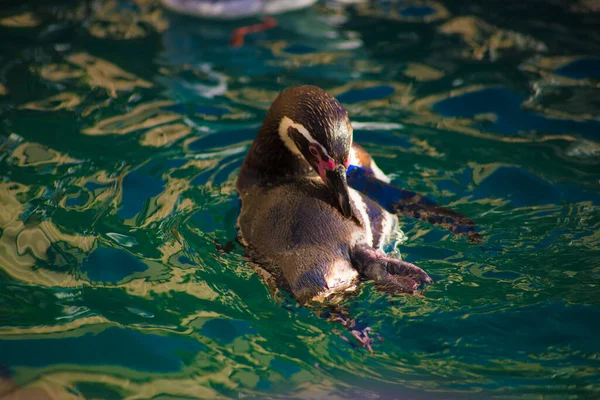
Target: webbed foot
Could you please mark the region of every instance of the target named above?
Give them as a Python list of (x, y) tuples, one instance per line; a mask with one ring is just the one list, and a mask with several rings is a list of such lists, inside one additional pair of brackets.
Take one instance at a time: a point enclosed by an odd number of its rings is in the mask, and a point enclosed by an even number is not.
[(353, 346), (357, 345), (371, 352), (373, 352), (372, 345), (374, 341), (370, 336), (371, 328), (351, 317), (348, 311), (338, 305), (333, 305), (318, 311), (318, 315), (327, 318), (329, 321), (341, 323), (355, 340), (358, 343), (353, 343), (353, 341), (344, 335), (339, 333), (339, 337)]
[(433, 281), (425, 271), (413, 264), (390, 257), (379, 250), (366, 246), (356, 246), (351, 255), (352, 262), (357, 271), (367, 278), (373, 280), (376, 286), (387, 292), (394, 293), (404, 292), (407, 293), (412, 293), (423, 283), (433, 283)]

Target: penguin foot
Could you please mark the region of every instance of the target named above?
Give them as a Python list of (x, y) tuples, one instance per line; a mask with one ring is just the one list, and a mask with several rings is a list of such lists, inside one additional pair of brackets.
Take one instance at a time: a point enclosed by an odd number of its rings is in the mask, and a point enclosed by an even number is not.
[(236, 29), (232, 32), (229, 45), (232, 47), (242, 47), (244, 43), (244, 39), (247, 34), (261, 32), (275, 27), (278, 23), (276, 19), (269, 16), (265, 16), (262, 23), (253, 25), (245, 26)]
[[(373, 339), (369, 337), (369, 333), (370, 329), (366, 327), (366, 330), (360, 330), (349, 328), (347, 329), (357, 342), (360, 347), (364, 348), (371, 353), (373, 353), (372, 345), (373, 343)], [(339, 334), (339, 337), (343, 340), (352, 345), (355, 346), (345, 335)]]
[(357, 346), (364, 348), (372, 353), (373, 351), (372, 346), (374, 341), (370, 336), (371, 328), (368, 326), (351, 317), (348, 311), (344, 308), (338, 305), (331, 305), (317, 312), (320, 317), (326, 318), (330, 321), (340, 323), (354, 339), (357, 342), (355, 342), (342, 333), (337, 334), (339, 337), (354, 347)]
[(366, 246), (357, 246), (351, 255), (353, 264), (357, 271), (367, 278), (373, 280), (377, 287), (389, 293), (412, 293), (423, 283), (433, 283), (433, 281), (425, 271), (413, 264), (390, 257), (379, 250)]

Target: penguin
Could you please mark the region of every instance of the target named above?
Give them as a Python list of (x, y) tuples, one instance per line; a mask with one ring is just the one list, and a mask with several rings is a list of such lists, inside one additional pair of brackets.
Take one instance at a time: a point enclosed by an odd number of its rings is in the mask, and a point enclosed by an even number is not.
[(413, 293), (421, 284), (434, 282), (427, 273), (415, 265), (386, 255), (383, 250), (397, 228), (398, 218), (383, 208), (375, 201), (348, 186), (346, 175), (351, 163), (358, 164), (366, 173), (386, 178), (365, 150), (353, 143), (353, 130), (347, 112), (335, 98), (317, 86), (304, 85), (288, 88), (279, 94), (272, 104), (241, 166), (236, 185), (241, 201), (241, 208), (237, 223), (240, 241), (252, 259), (267, 270), (301, 303), (316, 301), (323, 302), (332, 295), (355, 290), (361, 280), (372, 280), (380, 289), (393, 293)]
[(232, 20), (252, 17), (262, 15), (271, 15), (300, 10), (306, 8), (310, 7), (315, 4), (317, 0), (297, 0), (293, 1), (281, 0), (160, 0), (164, 7), (178, 13), (207, 19)]

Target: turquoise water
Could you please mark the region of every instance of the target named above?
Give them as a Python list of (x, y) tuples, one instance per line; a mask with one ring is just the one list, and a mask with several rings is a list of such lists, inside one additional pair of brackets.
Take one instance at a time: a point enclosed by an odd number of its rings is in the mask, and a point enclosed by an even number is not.
[[(0, 18), (0, 360), (22, 388), (40, 388), (58, 398), (337, 398), (392, 399), (537, 398), (600, 398), (600, 59), (599, 10), (596, 2), (393, 2), (344, 7), (329, 1), (307, 11), (281, 16), (277, 28), (247, 37), (243, 48), (228, 47), (229, 34), (238, 23), (217, 24), (174, 15), (149, 0), (42, 2), (4, 6)], [(421, 266), (437, 281), (418, 296), (389, 296), (366, 284), (343, 304), (376, 338), (372, 354), (356, 345), (344, 329), (289, 299), (274, 297), (235, 243), (231, 252), (222, 251), (234, 237), (239, 203), (233, 186), (240, 163), (273, 97), (285, 87), (303, 83), (319, 85), (338, 97), (347, 108), (355, 125), (355, 140), (368, 149), (395, 184), (421, 193), (478, 221), (485, 241), (477, 245), (423, 222), (404, 218), (401, 226), (408, 239), (400, 247), (405, 259)]]

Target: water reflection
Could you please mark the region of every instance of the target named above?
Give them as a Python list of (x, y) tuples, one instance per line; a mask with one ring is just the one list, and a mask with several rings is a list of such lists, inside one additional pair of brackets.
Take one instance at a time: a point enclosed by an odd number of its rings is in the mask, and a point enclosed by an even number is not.
[[(1, 16), (3, 62), (0, 68), (0, 177), (0, 362), (7, 365), (15, 380), (3, 379), (0, 388), (19, 386), (41, 398), (38, 389), (57, 398), (179, 397), (370, 398), (450, 398), (539, 395), (592, 397), (598, 392), (598, 295), (600, 230), (598, 176), (598, 61), (593, 43), (567, 22), (550, 25), (533, 9), (520, 9), (538, 28), (527, 29), (512, 18), (502, 22), (496, 14), (515, 12), (511, 5), (481, 9), (452, 2), (367, 2), (350, 6), (328, 1), (310, 10), (281, 16), (278, 28), (252, 36), (240, 50), (226, 46), (233, 24), (216, 24), (166, 13), (157, 2), (137, 0), (45, 5), (28, 11), (27, 6)], [(425, 194), (478, 221), (487, 240), (478, 247), (420, 221), (401, 220), (409, 240), (401, 248), (407, 259), (429, 270), (437, 283), (419, 297), (389, 297), (366, 284), (342, 305), (371, 329), (378, 342), (370, 355), (339, 338), (348, 334), (285, 297), (275, 298), (235, 243), (238, 202), (234, 187), (237, 169), (271, 101), (283, 87), (303, 82), (318, 84), (339, 98), (352, 115), (356, 138), (394, 178), (394, 183)], [(589, 11), (594, 4), (583, 1), (564, 6), (564, 13)], [(567, 46), (555, 47), (556, 29)]]
[(465, 52), (465, 56), (480, 60), (486, 58), (493, 62), (496, 61), (506, 53), (517, 52), (531, 52), (542, 53), (547, 51), (547, 46), (543, 43), (528, 35), (513, 31), (500, 29), (487, 23), (479, 18), (472, 16), (465, 16), (451, 19), (440, 27), (440, 32), (449, 35), (459, 35), (469, 47), (471, 52)]
[(400, 1), (388, 1), (375, 3), (365, 2), (359, 2), (358, 9), (358, 15), (409, 22), (425, 22), (430, 23), (438, 20), (448, 18), (449, 12), (442, 3), (433, 1), (412, 1), (408, 2)]
[(149, 82), (145, 81), (109, 62), (85, 53), (75, 53), (67, 56), (65, 60), (83, 69), (85, 72), (84, 78), (91, 87), (101, 87), (107, 90), (111, 97), (116, 97), (118, 91), (130, 91), (136, 88), (147, 88), (153, 85)]
[(155, 129), (166, 124), (178, 121), (182, 119), (182, 115), (168, 110), (167, 107), (176, 103), (170, 101), (154, 101), (149, 103), (138, 105), (129, 112), (125, 114), (107, 118), (99, 121), (95, 125), (83, 130), (83, 133), (90, 135), (106, 135), (119, 134), (121, 135), (151, 128)]
[(1, 18), (0, 19), (0, 25), (7, 27), (24, 28), (30, 28), (38, 26), (40, 22), (39, 18), (32, 12), (22, 12), (24, 13), (11, 15)]

